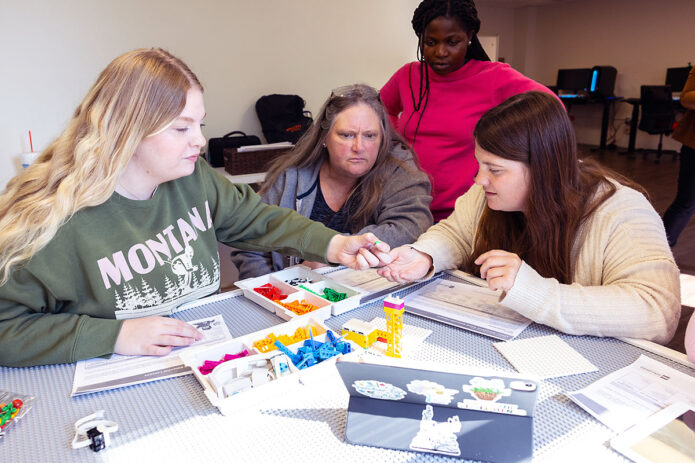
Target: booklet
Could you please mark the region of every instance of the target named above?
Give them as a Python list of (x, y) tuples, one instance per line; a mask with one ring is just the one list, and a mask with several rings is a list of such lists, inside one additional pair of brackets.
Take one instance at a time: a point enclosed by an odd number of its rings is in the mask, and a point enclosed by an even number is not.
[(376, 269), (358, 270), (347, 268), (325, 272), (326, 276), (332, 280), (342, 284), (356, 289), (367, 294), (361, 297), (361, 304), (396, 291), (418, 283), (416, 282), (402, 285), (388, 280), (378, 274)]
[(695, 378), (683, 373), (647, 356), (642, 355), (630, 365), (608, 375), (580, 390), (566, 393), (569, 398), (604, 424), (616, 431), (621, 432), (645, 419), (650, 415), (676, 402), (683, 402), (695, 407)]
[(513, 310), (499, 304), (499, 292), (475, 285), (445, 280), (436, 280), (411, 293), (404, 298), (406, 311), (451, 325), (501, 340), (509, 340), (515, 338), (532, 322)]
[(115, 354), (109, 359), (98, 358), (77, 362), (75, 371), (71, 396), (75, 396), (163, 379), (184, 375), (193, 373), (189, 367), (185, 366), (179, 357), (180, 353), (188, 349), (231, 339), (231, 335), (221, 315), (217, 315), (212, 317), (188, 322), (197, 328), (203, 335), (203, 339), (195, 342), (191, 346), (176, 348), (165, 356), (126, 356)]

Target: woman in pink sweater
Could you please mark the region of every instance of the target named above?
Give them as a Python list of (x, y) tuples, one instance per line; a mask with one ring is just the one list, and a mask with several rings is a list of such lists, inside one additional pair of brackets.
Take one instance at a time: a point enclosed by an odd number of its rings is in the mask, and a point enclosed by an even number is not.
[(414, 12), (412, 25), (418, 37), (419, 62), (408, 63), (398, 70), (381, 90), (381, 98), (397, 129), (413, 147), (423, 168), (431, 177), (433, 187), (431, 209), (436, 221), (446, 218), (453, 210), (455, 200), (470, 188), (477, 169), (474, 153), (473, 128), (482, 114), (513, 95), (533, 90), (551, 92), (547, 88), (516, 71), (506, 64), (490, 61), (476, 36), (481, 26), (473, 0), (424, 0)]

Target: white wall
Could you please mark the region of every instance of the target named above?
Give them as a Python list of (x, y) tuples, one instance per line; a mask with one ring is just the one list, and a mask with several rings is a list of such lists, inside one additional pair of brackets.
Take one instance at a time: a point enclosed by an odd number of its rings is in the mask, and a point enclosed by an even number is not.
[[(695, 0), (686, 0), (583, 0), (547, 6), (532, 7), (515, 10), (516, 42), (514, 50), (517, 55), (526, 54), (521, 70), (531, 77), (543, 83), (552, 85), (556, 82), (557, 70), (563, 68), (592, 67), (596, 65), (613, 65), (618, 71), (615, 94), (627, 97), (639, 97), (640, 86), (650, 84), (664, 85), (666, 68), (685, 66), (690, 61), (695, 62)], [(599, 105), (575, 106), (571, 109), (578, 138), (581, 142), (598, 144), (602, 109)], [(628, 139), (624, 118), (629, 118), (632, 106), (620, 102), (616, 107), (614, 125), (617, 131), (617, 146), (627, 147)], [(638, 131), (637, 147), (655, 148), (659, 138)], [(664, 148), (679, 149), (680, 144), (667, 137), (664, 141)]]
[(272, 93), (295, 93), (304, 97), (310, 110), (317, 111), (332, 89), (342, 84), (364, 82), (380, 88), (398, 67), (415, 57), (417, 40), (409, 23), (419, 0), (352, 0), (348, 2), (317, 0), (199, 0), (195, 2), (179, 0), (23, 0), (0, 0), (0, 143), (0, 190), (19, 168), (19, 154), (29, 149), (27, 130), (31, 130), (35, 149), (44, 149), (64, 128), (75, 108), (102, 69), (117, 55), (134, 48), (159, 46), (167, 49), (187, 62), (205, 86), (207, 115), (205, 133), (210, 138), (238, 128), (261, 136), (254, 108), (255, 101), (262, 95)]
[[(333, 87), (358, 81), (380, 87), (399, 66), (415, 57), (416, 39), (409, 22), (419, 0), (353, 0), (347, 3), (330, 0), (200, 0), (196, 3), (179, 0), (58, 0), (0, 0), (0, 175), (0, 189), (18, 170), (20, 153), (29, 149), (27, 131), (31, 128), (36, 149), (42, 149), (61, 132), (78, 103), (103, 67), (119, 53), (138, 47), (163, 46), (188, 62), (206, 87), (207, 125), (204, 132), (209, 138), (236, 129), (261, 135), (253, 107), (257, 98), (268, 93), (298, 93), (306, 99), (308, 108), (316, 111)], [(666, 67), (681, 66), (694, 59), (695, 30), (691, 20), (695, 15), (695, 0), (664, 0), (657, 5), (651, 0), (583, 0), (553, 5), (517, 9), (480, 6), (481, 35), (500, 35), (500, 57), (531, 77), (547, 84), (554, 84), (558, 68), (612, 64), (619, 70), (616, 95), (638, 96), (640, 84), (663, 83)], [(600, 125), (600, 106), (572, 107), (579, 141), (597, 144)], [(619, 119), (629, 117), (630, 105), (618, 104), (616, 122), (618, 145), (627, 146), (627, 135)], [(637, 147), (655, 147), (657, 137), (639, 133)], [(667, 139), (667, 148), (678, 148), (678, 144)]]
[(479, 34), (483, 36), (499, 36), (499, 61), (503, 61), (517, 67), (514, 47), (515, 39), (514, 35), (515, 31), (515, 21), (514, 10), (510, 8), (488, 7), (479, 6), (477, 9), (479, 17), (481, 21), (481, 28)]

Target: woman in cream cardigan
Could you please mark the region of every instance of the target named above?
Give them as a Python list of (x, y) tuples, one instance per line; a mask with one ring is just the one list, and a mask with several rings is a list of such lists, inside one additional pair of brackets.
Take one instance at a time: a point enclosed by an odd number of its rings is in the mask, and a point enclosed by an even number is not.
[(460, 267), (485, 279), (491, 289), (501, 290), (501, 303), (534, 321), (570, 334), (640, 338), (666, 344), (673, 335), (680, 313), (679, 272), (669, 248), (660, 218), (637, 185), (589, 160), (578, 161), (573, 129), (564, 108), (554, 97), (538, 92), (529, 92), (512, 97), (483, 115), (474, 132), (479, 170), (475, 179), (476, 185), (457, 200), (454, 212), (446, 219), (433, 226), (413, 244), (392, 250), (393, 262), (378, 272), (387, 278), (399, 282), (421, 279), (441, 270)]

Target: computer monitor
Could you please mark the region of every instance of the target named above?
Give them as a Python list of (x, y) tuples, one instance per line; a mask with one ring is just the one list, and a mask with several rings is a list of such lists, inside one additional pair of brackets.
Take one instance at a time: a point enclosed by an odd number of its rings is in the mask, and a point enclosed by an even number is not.
[(612, 66), (594, 66), (591, 71), (591, 81), (589, 90), (593, 97), (608, 98), (614, 96), (614, 91), (617, 74), (617, 69)]
[(665, 84), (670, 85), (673, 92), (681, 92), (687, 80), (691, 67), (689, 66), (684, 66), (686, 67), (668, 68), (667, 69)]
[(572, 92), (585, 91), (589, 88), (591, 80), (591, 75), (592, 71), (591, 68), (579, 68), (575, 69), (558, 69), (557, 85), (558, 91), (568, 91)]

